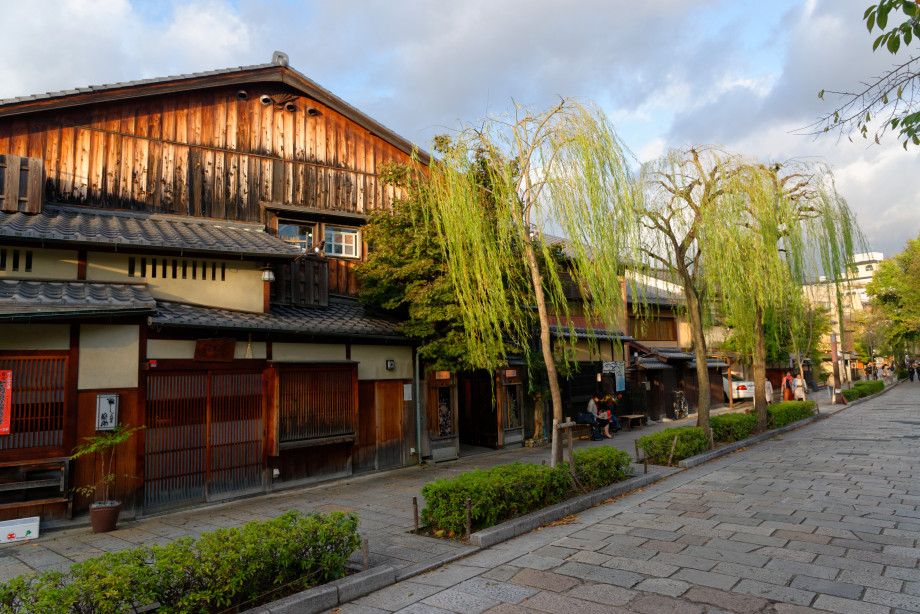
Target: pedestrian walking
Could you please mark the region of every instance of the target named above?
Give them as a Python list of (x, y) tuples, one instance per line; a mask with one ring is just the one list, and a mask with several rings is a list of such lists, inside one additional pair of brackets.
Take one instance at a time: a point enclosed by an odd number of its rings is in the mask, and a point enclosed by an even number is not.
[(774, 391), (773, 386), (769, 378), (765, 378), (765, 392), (766, 404), (769, 405), (773, 403), (774, 399)]
[(833, 374), (830, 374), (827, 379), (826, 384), (829, 394), (829, 398), (833, 401), (835, 394), (835, 390), (836, 382)]
[(794, 400), (794, 394), (793, 379), (791, 373), (791, 371), (787, 371), (784, 378), (782, 382), (783, 396), (783, 401), (789, 401)]
[(916, 368), (916, 363), (912, 363), (908, 365), (908, 373), (910, 381), (913, 382), (914, 380)]
[(806, 397), (805, 382), (801, 375), (797, 373), (793, 383), (795, 400), (800, 401), (805, 401)]

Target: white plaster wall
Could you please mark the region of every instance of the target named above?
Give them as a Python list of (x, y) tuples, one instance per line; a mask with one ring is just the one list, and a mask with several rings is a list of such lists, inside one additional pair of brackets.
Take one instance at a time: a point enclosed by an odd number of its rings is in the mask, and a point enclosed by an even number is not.
[[(147, 341), (147, 359), (179, 359), (190, 360), (194, 359), (196, 340), (173, 340), (153, 339)], [(266, 359), (266, 344), (262, 342), (251, 342), (251, 356), (247, 356), (247, 342), (241, 341), (236, 343), (234, 353), (234, 358), (239, 359)]]
[(345, 344), (330, 344), (286, 343), (274, 342), (272, 346), (272, 360), (276, 362), (307, 362), (340, 361), (346, 360)]
[[(358, 362), (358, 380), (412, 379), (413, 371), (412, 349), (409, 347), (399, 346), (353, 345), (351, 349), (351, 359)], [(386, 362), (389, 358), (395, 361), (395, 369), (391, 371), (386, 370)]]
[(129, 388), (137, 387), (139, 363), (139, 327), (126, 325), (81, 325), (80, 330), (78, 389)]
[[(0, 270), (0, 278), (17, 278), (72, 280), (77, 278), (77, 252), (73, 250), (56, 250), (48, 249), (0, 246), (7, 251), (7, 264), (5, 270)], [(19, 271), (12, 271), (12, 253), (15, 249), (20, 252)], [(32, 268), (30, 272), (25, 271), (25, 251), (32, 251)]]

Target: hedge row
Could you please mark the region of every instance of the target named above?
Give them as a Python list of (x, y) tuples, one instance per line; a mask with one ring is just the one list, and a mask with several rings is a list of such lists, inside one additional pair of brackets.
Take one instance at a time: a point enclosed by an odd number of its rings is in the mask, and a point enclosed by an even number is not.
[[(515, 463), (464, 473), (452, 478), (443, 478), (427, 484), (422, 489), (426, 507), (422, 510), (422, 519), (431, 529), (457, 535), (465, 532), (466, 500), (471, 499), (471, 522), (473, 530), (493, 526), (501, 522), (562, 501), (573, 495), (573, 480), (567, 463), (563, 463), (553, 468), (526, 463)], [(586, 488), (595, 489), (629, 478), (630, 458), (628, 454), (611, 447), (599, 446), (576, 451), (574, 455), (576, 479)]]
[(860, 390), (864, 397), (879, 393), (884, 389), (885, 385), (884, 381), (880, 380), (870, 380), (866, 381), (854, 382), (852, 388)]
[[(653, 464), (666, 465), (670, 457), (672, 464), (708, 450), (708, 441), (702, 428), (698, 427), (686, 427), (684, 428), (671, 428), (642, 437), (637, 442)], [(731, 413), (709, 417), (714, 441), (721, 442), (733, 442), (749, 438), (756, 429), (757, 418), (755, 414), (741, 413)], [(814, 414), (815, 403), (811, 401), (786, 401), (767, 406), (768, 428), (778, 428), (808, 417)], [(673, 440), (677, 437), (676, 446)]]
[(111, 614), (142, 609), (151, 612), (185, 613), (222, 611), (255, 600), (276, 589), (287, 587), (285, 594), (298, 591), (345, 576), (346, 560), (360, 544), (357, 515), (341, 513), (303, 515), (292, 511), (266, 522), (252, 522), (240, 527), (205, 533), (198, 539), (184, 538), (165, 545), (144, 545), (129, 551), (108, 554), (73, 565), (68, 572), (49, 571), (15, 578), (0, 586), (0, 613), (39, 614)]

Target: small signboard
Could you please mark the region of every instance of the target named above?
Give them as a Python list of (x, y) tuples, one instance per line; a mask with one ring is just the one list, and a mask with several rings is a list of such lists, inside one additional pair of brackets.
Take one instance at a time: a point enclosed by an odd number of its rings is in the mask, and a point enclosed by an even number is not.
[[(620, 392), (625, 391), (625, 362), (621, 361), (610, 361), (609, 364), (613, 366), (609, 372), (613, 373), (616, 385), (615, 386), (615, 391)], [(605, 371), (607, 363), (609, 362), (605, 362)]]
[(113, 393), (109, 394), (97, 394), (96, 431), (111, 431), (115, 429), (118, 423), (118, 403), (119, 397), (118, 393)]
[(404, 384), (404, 401), (411, 401), (413, 397), (412, 394), (412, 384)]
[(30, 540), (35, 539), (39, 537), (39, 525), (40, 517), (29, 517), (20, 519), (4, 521), (0, 522), (0, 544)]
[(12, 408), (11, 398), (12, 378), (12, 370), (0, 370), (0, 435), (8, 435), (10, 432), (10, 427)]
[(219, 338), (217, 339), (202, 339), (196, 341), (194, 361), (220, 362), (233, 362), (236, 344), (235, 339), (229, 339)]

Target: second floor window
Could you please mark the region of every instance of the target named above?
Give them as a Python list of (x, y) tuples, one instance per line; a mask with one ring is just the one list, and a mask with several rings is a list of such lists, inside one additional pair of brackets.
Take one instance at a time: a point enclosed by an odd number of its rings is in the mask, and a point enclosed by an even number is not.
[(326, 226), (324, 236), (325, 243), (324, 252), (327, 255), (349, 257), (355, 258), (360, 257), (360, 248), (359, 233), (357, 229), (346, 228), (330, 226)]
[(314, 244), (314, 240), (315, 226), (311, 224), (298, 224), (278, 221), (278, 237), (287, 242), (298, 246), (303, 251), (311, 249)]

